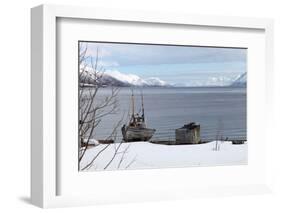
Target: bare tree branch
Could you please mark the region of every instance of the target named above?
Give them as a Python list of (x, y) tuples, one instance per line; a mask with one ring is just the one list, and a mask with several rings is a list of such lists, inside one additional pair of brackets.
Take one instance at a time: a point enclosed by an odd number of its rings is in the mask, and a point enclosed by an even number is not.
[[(88, 46), (80, 44), (79, 61), (79, 129), (80, 146), (79, 151), (79, 170), (85, 170), (91, 168), (93, 165), (96, 169), (95, 161), (113, 144), (108, 144), (101, 149), (86, 165), (81, 168), (81, 162), (89, 148), (89, 144), (102, 120), (105, 117), (119, 112), (118, 105), (119, 105), (118, 96), (120, 89), (115, 87), (111, 87), (111, 93), (103, 98), (104, 99), (97, 98), (105, 71), (104, 67), (99, 66), (100, 52), (98, 48), (97, 48), (95, 57), (88, 55)], [(122, 154), (121, 158), (118, 163), (118, 167), (119, 169), (129, 148), (129, 145), (122, 151), (120, 151), (122, 144), (122, 140), (118, 145), (114, 144), (114, 151), (111, 158), (105, 165), (104, 169), (107, 169), (113, 162), (116, 158), (116, 156)], [(117, 137), (117, 132), (122, 123), (124, 116), (114, 125), (112, 130), (105, 140), (111, 140), (115, 141)]]
[(136, 160), (137, 156), (135, 156), (132, 160), (125, 168), (126, 169), (128, 169)]
[(121, 144), (120, 142), (118, 146), (116, 150), (115, 148), (115, 151), (112, 157), (109, 162), (108, 162), (104, 168), (104, 170), (106, 170), (112, 162), (116, 156), (118, 152), (118, 151), (120, 148), (122, 144), (122, 141)]
[(128, 145), (122, 153), (122, 155), (119, 161), (117, 168), (119, 169), (125, 157), (125, 154), (127, 154), (127, 152), (130, 147), (130, 145)]

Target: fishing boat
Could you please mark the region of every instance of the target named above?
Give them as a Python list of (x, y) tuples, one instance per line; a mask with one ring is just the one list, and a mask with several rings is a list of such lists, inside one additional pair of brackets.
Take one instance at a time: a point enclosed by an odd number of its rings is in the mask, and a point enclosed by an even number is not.
[(155, 129), (147, 128), (145, 120), (144, 107), (143, 98), (143, 94), (141, 94), (142, 112), (142, 116), (137, 113), (135, 113), (135, 108), (134, 95), (132, 91), (131, 100), (132, 108), (132, 112), (130, 118), (128, 126), (124, 124), (121, 129), (123, 137), (124, 142), (144, 141), (149, 141), (152, 137), (156, 130)]

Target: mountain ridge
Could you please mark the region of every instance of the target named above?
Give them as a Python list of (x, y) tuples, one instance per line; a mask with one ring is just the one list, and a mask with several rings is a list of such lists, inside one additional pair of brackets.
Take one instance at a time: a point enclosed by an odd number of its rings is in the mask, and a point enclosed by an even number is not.
[(230, 86), (233, 87), (246, 87), (247, 85), (247, 74), (246, 72), (240, 75), (234, 80)]
[[(117, 71), (111, 71), (101, 75), (98, 81), (98, 85), (102, 87), (112, 86), (125, 87), (135, 86), (138, 87), (170, 87), (173, 86), (164, 81), (156, 77), (151, 77), (144, 79), (136, 75), (132, 74), (124, 74)], [(91, 72), (87, 71), (84, 71), (80, 78), (80, 82), (81, 84), (89, 86), (95, 84), (94, 76)]]
[[(82, 86), (92, 86), (97, 83), (98, 83), (98, 86), (105, 87), (111, 86), (122, 87), (176, 87), (180, 87), (175, 84), (170, 84), (165, 81), (164, 81), (157, 77), (142, 78), (137, 75), (133, 74), (128, 74), (122, 73), (118, 71), (109, 71), (99, 76), (98, 82), (95, 81), (94, 75), (92, 72), (88, 71), (84, 71), (80, 77), (80, 82)], [(247, 85), (247, 74), (245, 71), (245, 73), (238, 75), (234, 80), (229, 83), (225, 85), (222, 86), (225, 87), (246, 87)], [(206, 85), (196, 86), (199, 87), (220, 86), (221, 88), (221, 85), (217, 84), (219, 85)], [(187, 87), (189, 86), (185, 86), (183, 87)]]

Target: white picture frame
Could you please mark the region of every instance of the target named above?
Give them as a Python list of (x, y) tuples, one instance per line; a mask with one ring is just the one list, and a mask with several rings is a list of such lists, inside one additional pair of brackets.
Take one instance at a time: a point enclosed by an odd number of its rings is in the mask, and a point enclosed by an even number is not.
[[(57, 22), (58, 18), (72, 19), (103, 20), (124, 22), (147, 23), (152, 23), (157, 25), (176, 26), (195, 26), (216, 28), (224, 28), (229, 30), (240, 29), (247, 29), (260, 30), (264, 32), (265, 49), (265, 64), (264, 73), (266, 77), (264, 81), (265, 85), (262, 91), (266, 96), (264, 106), (264, 110), (270, 112), (273, 106), (272, 94), (273, 86), (273, 21), (270, 19), (266, 19), (231, 17), (223, 17), (196, 15), (178, 14), (166, 14), (138, 11), (128, 11), (66, 6), (42, 5), (31, 9), (31, 20), (32, 28), (31, 33), (32, 79), (31, 128), (32, 132), (31, 137), (31, 197), (32, 203), (43, 208), (50, 207), (84, 205), (103, 203), (126, 202), (131, 201), (136, 202), (146, 200), (163, 200), (184, 197), (224, 195), (237, 195), (270, 192), (270, 170), (267, 162), (259, 172), (264, 173), (266, 177), (252, 184), (240, 182), (239, 184), (218, 184), (215, 186), (206, 187), (206, 185), (185, 188), (172, 183), (166, 184), (160, 181), (158, 186), (151, 195), (145, 195), (145, 192), (139, 193), (130, 190), (122, 192), (123, 194), (130, 193), (126, 196), (121, 196), (117, 192), (107, 198), (107, 194), (106, 189), (103, 195), (99, 196), (83, 195), (84, 194), (74, 195), (59, 195), (58, 190), (59, 179), (58, 175), (61, 169), (58, 165), (57, 136), (57, 89), (59, 82), (57, 80), (57, 42), (56, 38), (57, 34)], [(165, 176), (168, 171), (156, 170), (146, 172), (149, 177), (154, 177), (158, 173)], [(271, 137), (268, 133), (270, 129), (269, 125), (266, 125), (266, 131), (265, 142), (264, 146), (268, 146), (268, 142)], [(108, 172), (106, 176), (112, 176), (116, 175), (123, 178), (121, 173)], [(145, 171), (130, 171), (132, 175), (138, 176)], [(268, 154), (256, 152), (257, 156), (261, 154), (261, 159), (268, 158)], [(266, 122), (270, 121), (272, 115), (270, 113), (265, 115)], [(174, 169), (177, 175), (183, 174), (183, 169)], [(161, 186), (167, 188), (164, 190), (159, 190)], [(230, 170), (236, 170), (233, 166)]]

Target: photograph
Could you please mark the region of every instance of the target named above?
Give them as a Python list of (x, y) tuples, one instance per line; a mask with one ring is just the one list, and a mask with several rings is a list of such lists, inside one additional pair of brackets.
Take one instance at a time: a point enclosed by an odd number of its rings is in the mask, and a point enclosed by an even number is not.
[(247, 130), (247, 48), (241, 47), (227, 47), (140, 43), (128, 43), (104, 41), (78, 41), (78, 52), (77, 56), (78, 66), (78, 151), (78, 172), (84, 172), (114, 170), (153, 169), (214, 166), (247, 165), (248, 157)]

